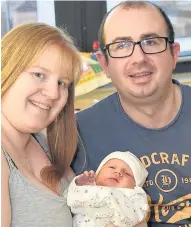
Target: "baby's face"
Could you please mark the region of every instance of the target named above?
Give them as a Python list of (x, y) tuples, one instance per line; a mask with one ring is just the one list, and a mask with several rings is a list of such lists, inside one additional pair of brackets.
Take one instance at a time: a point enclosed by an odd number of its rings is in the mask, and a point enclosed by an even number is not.
[(129, 166), (123, 161), (119, 159), (111, 159), (103, 166), (98, 175), (96, 180), (96, 184), (100, 186), (116, 187), (125, 188), (134, 188), (135, 186), (135, 180), (132, 172)]

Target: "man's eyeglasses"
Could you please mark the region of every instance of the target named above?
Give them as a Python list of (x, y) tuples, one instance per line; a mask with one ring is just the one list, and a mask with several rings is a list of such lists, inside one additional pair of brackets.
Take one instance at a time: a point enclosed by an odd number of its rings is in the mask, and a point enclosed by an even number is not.
[(103, 48), (104, 51), (108, 50), (110, 57), (115, 58), (123, 58), (131, 56), (133, 54), (135, 46), (137, 43), (145, 54), (155, 54), (163, 52), (167, 49), (167, 43), (168, 41), (171, 45), (172, 44), (175, 42), (168, 39), (170, 38), (166, 37), (153, 37), (151, 38), (147, 38), (143, 40), (136, 42), (124, 40), (119, 41), (108, 44)]

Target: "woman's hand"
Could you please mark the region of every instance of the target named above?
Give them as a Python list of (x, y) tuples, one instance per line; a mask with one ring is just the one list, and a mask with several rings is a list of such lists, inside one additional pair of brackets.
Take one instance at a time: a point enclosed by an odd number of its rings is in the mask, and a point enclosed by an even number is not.
[(75, 181), (75, 182), (78, 186), (89, 185), (96, 185), (96, 175), (93, 170), (89, 171), (86, 171), (82, 174), (77, 177)]

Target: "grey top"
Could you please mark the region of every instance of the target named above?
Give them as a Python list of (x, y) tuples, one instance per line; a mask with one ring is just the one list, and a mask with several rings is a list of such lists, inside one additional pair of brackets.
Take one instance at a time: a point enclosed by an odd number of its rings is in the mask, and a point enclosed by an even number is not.
[[(12, 220), (11, 227), (68, 227), (72, 227), (72, 217), (69, 209), (66, 203), (66, 198), (63, 192), (68, 186), (68, 182), (64, 179), (62, 179), (62, 192), (60, 196), (49, 193), (49, 192), (39, 188), (35, 185), (30, 182), (27, 178), (23, 176), (17, 168), (12, 160), (4, 148), (2, 148), (8, 163), (10, 169), (9, 188), (10, 192), (11, 210)], [(44, 146), (45, 144), (39, 136), (35, 136), (38, 141), (45, 150), (47, 149)]]

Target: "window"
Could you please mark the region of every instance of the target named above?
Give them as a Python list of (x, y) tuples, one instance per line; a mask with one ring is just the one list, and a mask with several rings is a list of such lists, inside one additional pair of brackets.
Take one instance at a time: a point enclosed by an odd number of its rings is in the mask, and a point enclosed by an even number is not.
[(17, 25), (26, 22), (37, 21), (37, 2), (35, 1), (4, 1), (6, 0), (2, 1), (1, 9), (2, 17), (2, 21), (1, 36), (2, 36), (11, 29)]
[(1, 31), (1, 36), (2, 36), (11, 29), (16, 26), (22, 23), (37, 21), (39, 22), (43, 22), (54, 26), (55, 24), (55, 15), (54, 0), (43, 1), (41, 0), (32, 0), (34, 1), (28, 0), (24, 0), (18, 1), (2, 0), (1, 3), (1, 26), (2, 24)]
[(181, 57), (186, 60), (186, 57), (191, 57), (191, 44), (190, 46), (191, 40), (191, 1), (152, 1), (156, 4), (162, 7), (162, 8), (166, 13), (170, 19), (173, 25), (175, 32), (175, 41), (179, 41), (181, 48), (180, 59)]

